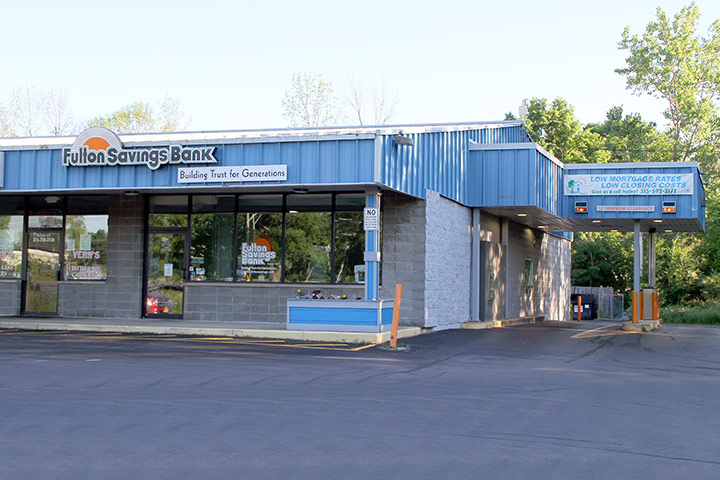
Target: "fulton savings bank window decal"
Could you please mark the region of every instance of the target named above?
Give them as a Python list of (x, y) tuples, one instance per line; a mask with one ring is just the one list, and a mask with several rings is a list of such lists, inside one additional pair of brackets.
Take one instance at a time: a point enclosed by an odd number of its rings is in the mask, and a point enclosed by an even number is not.
[(240, 263), (239, 274), (247, 280), (256, 276), (259, 280), (265, 280), (272, 276), (280, 267), (279, 260), (273, 239), (269, 236), (265, 234), (258, 234), (248, 242), (242, 242), (241, 247)]
[(178, 145), (170, 145), (166, 147), (156, 147), (125, 149), (116, 133), (101, 127), (91, 127), (79, 134), (71, 147), (62, 149), (62, 162), (64, 166), (73, 167), (106, 166), (132, 166), (145, 165), (153, 171), (166, 164), (186, 164), (217, 163), (215, 156), (215, 147), (189, 147)]

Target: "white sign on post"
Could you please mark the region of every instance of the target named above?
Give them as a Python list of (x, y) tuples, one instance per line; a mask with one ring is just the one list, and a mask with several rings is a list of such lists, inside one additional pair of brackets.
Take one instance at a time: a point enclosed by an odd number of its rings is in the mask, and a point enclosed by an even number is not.
[(363, 227), (365, 231), (375, 231), (379, 230), (379, 218), (380, 214), (379, 212), (379, 208), (374, 207), (372, 208), (364, 208), (364, 227)]

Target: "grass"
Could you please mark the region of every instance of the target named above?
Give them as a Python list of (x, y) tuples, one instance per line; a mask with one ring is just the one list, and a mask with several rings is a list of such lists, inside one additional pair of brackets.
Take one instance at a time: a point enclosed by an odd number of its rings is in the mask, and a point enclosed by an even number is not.
[(720, 304), (707, 304), (695, 306), (673, 306), (661, 309), (660, 318), (667, 323), (699, 324), (720, 325)]

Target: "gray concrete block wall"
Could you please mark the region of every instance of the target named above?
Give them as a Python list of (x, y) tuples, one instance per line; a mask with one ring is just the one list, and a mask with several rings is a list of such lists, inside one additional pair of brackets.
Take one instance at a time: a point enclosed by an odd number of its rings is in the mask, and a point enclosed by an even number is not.
[(0, 315), (7, 316), (13, 316), (21, 314), (20, 313), (21, 281), (19, 280), (4, 280), (0, 281)]
[[(510, 221), (508, 229), (507, 253), (506, 262), (507, 274), (506, 297), (506, 316), (511, 319), (516, 318), (542, 315), (537, 274), (541, 255), (542, 238), (544, 233)], [(533, 260), (534, 280), (533, 288), (526, 288), (524, 276), (526, 259)]]
[(298, 288), (306, 295), (314, 290), (321, 290), (324, 296), (345, 294), (354, 298), (363, 296), (364, 289), (362, 285), (330, 286), (323, 284), (310, 286), (306, 284), (300, 285), (270, 285), (254, 286), (246, 284), (232, 284), (224, 285), (195, 283), (185, 285), (184, 314), (184, 319), (199, 321), (229, 321), (263, 323), (286, 323), (286, 300), (297, 296)]
[(143, 198), (139, 196), (109, 195), (108, 251), (107, 256), (107, 280), (103, 282), (61, 282), (59, 286), (59, 298), (58, 315), (66, 317), (79, 317), (94, 316), (110, 318), (138, 318), (141, 312), (144, 233), (143, 226)]
[[(507, 318), (542, 316), (549, 320), (563, 319), (569, 304), (570, 280), (570, 242), (566, 240), (524, 226), (510, 221), (507, 255), (507, 277), (506, 314)], [(533, 286), (526, 289), (524, 281), (525, 259), (533, 260)]]
[(423, 200), (390, 193), (385, 193), (382, 198), (383, 212), (382, 239), (382, 284), (380, 290), (380, 299), (393, 299), (396, 284), (403, 284), (403, 290), (399, 321), (401, 325), (425, 326), (425, 269), (426, 247), (426, 205)]
[(565, 321), (569, 320), (571, 284), (571, 244), (569, 240), (546, 234), (543, 240), (541, 261), (540, 282), (543, 287), (541, 308), (545, 311), (547, 320)]
[(436, 192), (428, 191), (426, 195), (426, 245), (425, 268), (425, 327), (447, 328), (458, 327), (470, 318), (471, 237), (472, 210), (441, 196)]

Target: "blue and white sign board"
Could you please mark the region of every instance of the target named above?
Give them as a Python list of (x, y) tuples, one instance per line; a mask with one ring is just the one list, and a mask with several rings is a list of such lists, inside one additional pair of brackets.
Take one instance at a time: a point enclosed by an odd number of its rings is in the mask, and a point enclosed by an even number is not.
[(364, 231), (375, 231), (379, 230), (379, 222), (380, 213), (379, 208), (374, 207), (370, 208), (364, 208)]
[(276, 181), (287, 181), (287, 165), (256, 165), (254, 166), (206, 167), (191, 167), (178, 169), (178, 183), (202, 183), (219, 182), (223, 183), (234, 182), (253, 182)]
[(681, 174), (602, 174), (564, 175), (564, 194), (569, 196), (610, 195), (692, 195), (694, 188), (694, 174), (689, 173)]

